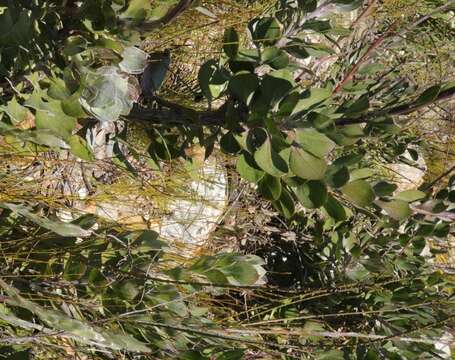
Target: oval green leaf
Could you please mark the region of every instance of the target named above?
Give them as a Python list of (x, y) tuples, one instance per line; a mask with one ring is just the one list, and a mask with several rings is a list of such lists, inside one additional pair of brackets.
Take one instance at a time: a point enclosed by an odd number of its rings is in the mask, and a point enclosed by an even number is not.
[(291, 171), (297, 176), (303, 179), (312, 180), (319, 180), (323, 178), (327, 167), (325, 160), (316, 157), (302, 149), (292, 146), (290, 156), (289, 163)]
[(370, 184), (364, 180), (356, 180), (349, 183), (342, 187), (342, 191), (344, 195), (345, 195), (353, 202), (357, 205), (361, 207), (367, 206), (373, 202), (375, 198), (374, 192)]

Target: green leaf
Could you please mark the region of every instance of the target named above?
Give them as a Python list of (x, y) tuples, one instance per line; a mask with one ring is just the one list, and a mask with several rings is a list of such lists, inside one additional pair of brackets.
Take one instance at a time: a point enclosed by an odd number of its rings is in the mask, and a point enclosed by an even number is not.
[(151, 9), (151, 2), (148, 0), (131, 0), (127, 9), (121, 16), (122, 19), (127, 19), (131, 20), (136, 24), (138, 24), (145, 20), (148, 14)]
[(377, 196), (381, 196), (381, 197), (390, 195), (397, 189), (397, 185), (395, 184), (389, 183), (385, 181), (380, 181), (373, 186), (374, 191)]
[(86, 111), (97, 119), (102, 122), (110, 122), (118, 120), (120, 116), (129, 114), (133, 106), (134, 102), (138, 99), (140, 90), (136, 80), (121, 72), (116, 67), (110, 66), (105, 66), (100, 68), (94, 73), (87, 74), (85, 85), (80, 98), (81, 104)]
[(361, 207), (367, 206), (372, 203), (375, 198), (375, 195), (372, 188), (370, 184), (364, 180), (357, 180), (350, 182), (342, 187), (341, 189), (344, 195), (345, 195), (353, 202), (357, 205)]
[(234, 58), (237, 56), (239, 48), (239, 37), (236, 31), (233, 27), (230, 27), (225, 30), (223, 40), (223, 49), (226, 55), (230, 58)]
[(7, 106), (0, 106), (0, 111), (3, 111), (7, 113), (13, 125), (16, 125), (20, 123), (26, 119), (30, 112), (27, 108), (19, 104), (15, 96), (7, 104)]
[[(56, 330), (66, 333), (68, 337), (76, 341), (87, 345), (116, 350), (123, 350), (135, 352), (151, 352), (148, 347), (131, 336), (112, 332), (99, 329), (87, 322), (71, 318), (60, 311), (50, 310), (21, 297), (16, 289), (8, 285), (0, 279), (0, 285), (8, 294), (14, 302), (14, 305), (26, 309), (41, 319), (45, 323)], [(20, 326), (24, 325), (25, 321), (21, 321)], [(0, 318), (4, 314), (0, 310)]]
[(375, 174), (375, 171), (373, 169), (367, 168), (359, 168), (361, 169), (356, 169), (351, 171), (350, 176), (350, 180), (352, 181), (361, 179), (365, 179), (371, 177)]
[(272, 144), (269, 137), (267, 137), (264, 142), (254, 153), (254, 159), (260, 168), (269, 174), (275, 177), (280, 177), (284, 175), (288, 172), (288, 167), (284, 159), (272, 148)]
[(258, 183), (258, 192), (265, 198), (269, 200), (278, 200), (282, 192), (282, 187), (280, 179), (266, 174)]
[(119, 64), (120, 69), (126, 73), (138, 75), (143, 73), (147, 65), (148, 54), (140, 49), (136, 47), (128, 47), (124, 49), (121, 55), (123, 59)]
[(275, 69), (281, 69), (286, 68), (289, 64), (289, 58), (287, 54), (282, 50), (275, 47), (269, 47), (264, 49), (261, 55), (261, 60), (263, 64), (266, 64), (270, 66)]
[(353, 115), (357, 115), (362, 113), (366, 111), (370, 108), (369, 100), (368, 96), (364, 95), (351, 104), (347, 106), (347, 109), (345, 110), (345, 114), (352, 116)]
[(357, 152), (353, 152), (351, 153), (338, 158), (333, 162), (333, 165), (338, 166), (351, 166), (357, 164), (365, 155), (365, 153), (361, 151)]
[(408, 202), (400, 200), (393, 200), (389, 202), (382, 201), (378, 200), (374, 203), (386, 211), (387, 214), (392, 218), (399, 221), (404, 219), (411, 215), (411, 210), (409, 206)]
[(160, 0), (156, 5), (156, 2), (151, 2), (154, 6), (148, 14), (146, 20), (154, 22), (158, 21), (166, 16), (172, 9), (172, 8), (178, 4), (178, 0)]
[(259, 278), (259, 274), (252, 265), (247, 262), (243, 261), (236, 261), (235, 263), (226, 267), (220, 268), (221, 272), (228, 278), (230, 284), (239, 285), (252, 285), (256, 283)]
[(344, 355), (343, 351), (339, 350), (329, 350), (320, 355), (319, 354), (316, 358), (316, 360), (342, 360), (344, 359)]
[(70, 147), (71, 151), (71, 153), (81, 159), (88, 161), (90, 161), (94, 159), (94, 155), (88, 147), (86, 141), (79, 136), (77, 135), (73, 135), (68, 138), (67, 142)]
[(221, 150), (227, 154), (235, 154), (239, 152), (240, 152), (241, 148), (239, 144), (234, 136), (232, 132), (228, 132), (222, 136), (220, 140), (220, 144)]
[(226, 89), (228, 85), (228, 77), (225, 71), (218, 66), (217, 62), (213, 60), (209, 60), (202, 65), (199, 71), (198, 76), (199, 84), (204, 95), (210, 101), (217, 98), (221, 96)]
[(115, 285), (115, 289), (118, 296), (122, 299), (126, 300), (131, 301), (137, 297), (141, 291), (139, 288), (139, 284), (136, 281), (132, 280), (125, 280)]
[(325, 176), (325, 178), (327, 182), (331, 187), (335, 188), (339, 188), (346, 184), (349, 181), (350, 177), (349, 171), (347, 167), (345, 166), (340, 166), (330, 165), (327, 170)]
[(306, 13), (312, 12), (316, 10), (317, 6), (317, 0), (299, 0), (297, 1), (299, 8), (300, 8)]
[(259, 81), (256, 75), (248, 72), (241, 72), (234, 75), (229, 81), (228, 89), (230, 93), (243, 102), (248, 105), (250, 102), (255, 92), (259, 86)]
[(7, 203), (0, 203), (0, 207), (6, 208), (30, 220), (40, 226), (57, 234), (61, 236), (70, 237), (86, 237), (90, 236), (92, 232), (84, 229), (76, 225), (70, 223), (66, 223), (59, 221), (53, 221), (47, 218), (43, 217), (31, 212), (29, 209), (24, 206)]
[(170, 65), (170, 52), (157, 52), (149, 55), (149, 62), (144, 71), (141, 78), (141, 87), (142, 91), (145, 96), (150, 96), (159, 90), (165, 79)]
[(298, 114), (300, 112), (307, 110), (313, 106), (322, 102), (329, 98), (331, 95), (331, 90), (328, 88), (311, 88), (304, 91), (300, 96), (292, 112), (292, 115)]
[(83, 109), (79, 100), (80, 96), (80, 92), (76, 92), (70, 96), (65, 99), (61, 101), (61, 107), (65, 114), (71, 117), (78, 118), (83, 118), (87, 117), (87, 116)]
[(308, 54), (313, 57), (320, 57), (335, 54), (335, 51), (330, 47), (324, 44), (320, 43), (306, 43), (303, 45)]
[(300, 41), (291, 40), (286, 46), (284, 50), (292, 56), (298, 59), (305, 59), (309, 57), (310, 56), (308, 52), (306, 50), (304, 44)]
[(248, 71), (252, 73), (254, 72), (255, 67), (260, 60), (260, 55), (258, 49), (240, 49), (238, 53), (234, 58), (229, 60), (229, 67), (234, 74), (240, 71)]
[(383, 70), (384, 69), (384, 65), (379, 63), (371, 63), (369, 64), (368, 64), (361, 66), (358, 72), (359, 74), (368, 75), (373, 75)]
[(68, 139), (76, 125), (76, 119), (68, 116), (61, 110), (54, 111), (50, 111), (38, 110), (35, 116), (35, 121), (37, 129), (45, 129), (49, 130), (53, 133), (59, 137), (64, 140)]
[(325, 160), (316, 157), (302, 149), (292, 146), (291, 151), (289, 162), (291, 171), (297, 176), (303, 179), (312, 180), (319, 180), (323, 178), (327, 167)]
[(290, 194), (286, 189), (282, 189), (281, 195), (279, 199), (278, 200), (273, 202), (272, 205), (287, 219), (291, 219), (295, 212), (294, 200)]
[(150, 230), (146, 230), (141, 232), (141, 233), (135, 241), (135, 244), (138, 244), (138, 248), (139, 248), (141, 252), (160, 251), (166, 248), (166, 242), (159, 240), (159, 235), (157, 232)]
[(346, 212), (343, 206), (344, 205), (341, 205), (339, 201), (335, 199), (332, 195), (328, 195), (326, 203), (324, 204), (324, 208), (331, 217), (337, 221), (344, 221), (347, 217)]
[(335, 147), (335, 143), (325, 135), (314, 129), (310, 128), (302, 128), (296, 130), (296, 134), (295, 141), (305, 150), (313, 155), (317, 157), (322, 158), (326, 157)]
[(425, 90), (417, 99), (414, 103), (415, 106), (420, 106), (432, 103), (436, 99), (439, 94), (441, 89), (440, 85), (435, 85)]
[(216, 355), (216, 359), (219, 360), (240, 360), (244, 359), (245, 351), (245, 349), (236, 349), (234, 350), (228, 350)]
[(228, 284), (230, 283), (228, 279), (225, 274), (222, 271), (215, 269), (205, 272), (204, 274), (211, 283), (216, 284)]
[(332, 28), (330, 22), (330, 20), (322, 20), (312, 19), (305, 22), (302, 27), (302, 30), (311, 30), (317, 32), (322, 33), (326, 32)]
[(243, 152), (237, 160), (236, 169), (240, 176), (244, 179), (250, 182), (256, 183), (265, 176), (265, 172), (258, 168), (252, 156), (248, 152)]
[(31, 142), (35, 144), (46, 146), (52, 148), (60, 148), (65, 149), (69, 146), (61, 139), (55, 136), (51, 131), (47, 130), (28, 130), (24, 131), (13, 128), (12, 129), (8, 128), (5, 129), (5, 124), (0, 122), (0, 133), (13, 136), (18, 139), (23, 140), (21, 141)]
[(265, 44), (263, 45), (272, 45), (278, 41), (281, 37), (281, 28), (279, 22), (275, 18), (271, 17), (261, 17), (263, 18), (254, 19), (247, 25), (254, 43), (257, 45)]
[(65, 41), (65, 46), (63, 49), (62, 53), (66, 56), (73, 56), (82, 52), (85, 51), (88, 45), (88, 41), (83, 36), (77, 35), (76, 36), (72, 36), (68, 37)]
[(67, 262), (66, 262), (63, 274), (64, 279), (68, 281), (72, 281), (80, 279), (83, 277), (87, 270), (87, 266), (84, 261), (84, 260), (79, 257), (71, 255)]
[(328, 197), (327, 188), (324, 182), (315, 180), (311, 180), (299, 185), (292, 188), (299, 201), (304, 207), (312, 209), (313, 208), (318, 208), (325, 204)]
[(395, 196), (396, 199), (408, 202), (412, 202), (423, 199), (426, 197), (426, 193), (423, 192), (418, 190), (406, 190), (399, 193)]
[(283, 98), (294, 86), (294, 82), (292, 74), (289, 70), (285, 69), (279, 69), (281, 70), (276, 70), (264, 76), (260, 88), (263, 95), (272, 106), (277, 102)]

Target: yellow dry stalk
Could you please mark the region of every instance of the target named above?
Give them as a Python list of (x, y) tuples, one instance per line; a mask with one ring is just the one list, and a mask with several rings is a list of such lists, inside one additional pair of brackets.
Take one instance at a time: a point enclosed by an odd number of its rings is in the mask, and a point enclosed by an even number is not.
[[(137, 176), (133, 176), (128, 170), (118, 167), (108, 161), (99, 165), (107, 165), (109, 169), (114, 167), (115, 175), (112, 183), (107, 184), (99, 182), (92, 183), (93, 179), (81, 179), (81, 162), (71, 156), (67, 159), (63, 159), (51, 151), (43, 152), (10, 153), (11, 147), (1, 147), (0, 156), (8, 157), (8, 161), (2, 161), (0, 167), (0, 201), (9, 202), (17, 202), (40, 203), (66, 216), (86, 213), (95, 214), (117, 223), (120, 227), (132, 230), (159, 228), (161, 219), (168, 214), (169, 204), (180, 200), (194, 202), (204, 201), (198, 195), (191, 192), (188, 187), (191, 182), (196, 179), (204, 162), (205, 149), (195, 146), (186, 153), (193, 161), (176, 160), (162, 164), (162, 171), (157, 171), (145, 167), (137, 168)], [(91, 190), (82, 197), (78, 191), (82, 187)], [(64, 184), (69, 184), (72, 192), (64, 191)], [(95, 161), (95, 165), (87, 163), (83, 166), (97, 166)], [(90, 183), (92, 189), (86, 188), (86, 183)], [(75, 176), (70, 175), (76, 169)]]
[(148, 52), (159, 51), (170, 48), (172, 60), (168, 78), (164, 84), (161, 91), (166, 94), (167, 98), (182, 103), (189, 102), (185, 105), (195, 106), (194, 101), (190, 103), (188, 97), (197, 81), (198, 68), (208, 59), (217, 57), (222, 50), (224, 29), (233, 26), (241, 34), (240, 45), (246, 45), (247, 39), (243, 34), (249, 20), (262, 13), (273, 4), (275, 0), (256, 1), (247, 6), (236, 0), (223, 0), (215, 1), (201, 1), (201, 6), (210, 11), (215, 17), (210, 17), (194, 8), (189, 9), (172, 23), (164, 28), (159, 30), (143, 43), (144, 50)]
[(380, 12), (384, 14), (388, 17), (395, 20), (400, 18), (406, 20), (415, 16), (416, 12), (416, 7), (420, 5), (420, 6), (424, 5), (422, 0), (383, 0), (380, 8)]

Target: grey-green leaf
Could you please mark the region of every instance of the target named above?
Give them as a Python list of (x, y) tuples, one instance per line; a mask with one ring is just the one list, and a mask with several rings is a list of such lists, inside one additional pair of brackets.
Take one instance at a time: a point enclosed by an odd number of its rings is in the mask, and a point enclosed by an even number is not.
[(59, 235), (63, 236), (74, 237), (86, 237), (91, 235), (91, 231), (82, 228), (76, 225), (70, 223), (66, 223), (59, 221), (53, 221), (33, 213), (27, 208), (21, 205), (17, 205), (8, 203), (2, 203), (0, 206), (1, 207), (7, 208), (16, 213), (30, 220), (40, 226), (44, 228), (52, 231)]
[(136, 47), (126, 47), (121, 55), (123, 59), (119, 64), (120, 69), (128, 74), (132, 74), (137, 75), (143, 73), (147, 65), (147, 60), (148, 54), (140, 49)]
[(271, 200), (277, 200), (281, 197), (282, 187), (281, 182), (279, 178), (271, 176), (267, 174), (258, 182), (258, 190), (266, 199)]
[(272, 148), (272, 144), (269, 137), (267, 137), (263, 144), (254, 152), (254, 159), (261, 169), (267, 173), (271, 175), (276, 177), (280, 177), (284, 175), (288, 172), (288, 167), (284, 159)]
[(372, 203), (375, 198), (374, 192), (370, 184), (364, 180), (356, 180), (349, 183), (342, 187), (342, 191), (344, 195), (345, 195), (353, 202), (358, 206), (363, 207), (368, 205)]
[(384, 209), (389, 216), (394, 219), (399, 221), (404, 219), (411, 215), (411, 210), (409, 206), (408, 202), (401, 200), (393, 200), (389, 202), (382, 201), (378, 199), (375, 203), (383, 209)]
[(289, 163), (291, 171), (297, 176), (303, 179), (312, 180), (319, 180), (323, 178), (327, 167), (326, 161), (315, 156), (309, 153), (303, 149), (293, 146), (291, 149)]
[(289, 219), (294, 215), (295, 209), (294, 201), (292, 197), (287, 190), (283, 189), (280, 198), (272, 203), (275, 208), (287, 219)]
[(310, 128), (304, 128), (296, 130), (296, 136), (295, 140), (302, 148), (316, 157), (323, 158), (329, 154), (335, 147), (335, 143), (325, 135), (314, 129)]
[(250, 154), (245, 152), (239, 156), (237, 160), (236, 169), (240, 176), (244, 179), (251, 182), (256, 183), (265, 176), (265, 172), (258, 168), (254, 160)]
[(230, 58), (234, 58), (237, 56), (239, 48), (239, 37), (236, 31), (233, 27), (230, 27), (225, 30), (223, 40), (223, 49), (226, 55)]
[(293, 190), (299, 201), (304, 207), (309, 208), (317, 208), (325, 204), (327, 200), (328, 195), (326, 186), (324, 182), (316, 180), (311, 180), (303, 184), (293, 187)]
[(347, 217), (346, 212), (343, 206), (344, 205), (341, 205), (339, 201), (335, 199), (332, 195), (328, 195), (328, 197), (326, 203), (324, 204), (324, 208), (331, 217), (337, 221), (342, 221), (346, 219)]
[(249, 103), (252, 97), (259, 86), (259, 82), (258, 77), (254, 74), (247, 72), (243, 72), (235, 74), (230, 80), (228, 87), (230, 93), (246, 104), (250, 104)]
[(418, 190), (406, 190), (399, 193), (395, 196), (396, 199), (401, 200), (408, 202), (412, 202), (423, 199), (426, 197), (426, 193), (423, 192)]

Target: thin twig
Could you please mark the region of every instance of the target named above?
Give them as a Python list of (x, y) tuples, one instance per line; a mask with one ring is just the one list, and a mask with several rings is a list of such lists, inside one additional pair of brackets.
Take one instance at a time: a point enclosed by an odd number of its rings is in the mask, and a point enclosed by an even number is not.
[(357, 72), (361, 65), (366, 62), (372, 53), (389, 37), (394, 33), (395, 29), (398, 24), (398, 20), (395, 20), (383, 34), (372, 43), (368, 49), (360, 59), (353, 66), (350, 71), (349, 71), (335, 88), (332, 93), (334, 94), (338, 93), (347, 82), (350, 81)]
[(368, 4), (365, 8), (360, 14), (352, 23), (350, 27), (351, 29), (353, 28), (368, 15), (373, 7), (377, 2), (377, 0), (372, 0), (370, 4)]
[(431, 182), (431, 183), (424, 187), (425, 190), (427, 190), (431, 188), (442, 179), (447, 176), (453, 171), (455, 170), (455, 165), (454, 165), (446, 171)]

